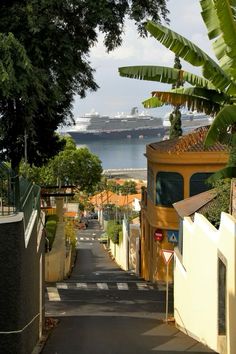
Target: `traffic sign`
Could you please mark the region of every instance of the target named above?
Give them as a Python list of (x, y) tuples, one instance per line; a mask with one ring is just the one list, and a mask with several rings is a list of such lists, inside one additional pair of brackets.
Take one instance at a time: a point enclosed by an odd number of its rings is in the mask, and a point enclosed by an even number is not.
[(161, 252), (163, 256), (166, 266), (166, 322), (168, 322), (168, 314), (169, 296), (169, 281), (168, 277), (169, 269), (169, 264), (173, 256), (174, 252), (175, 251), (167, 249), (162, 249)]
[(162, 253), (164, 260), (166, 264), (170, 264), (169, 263), (171, 260), (173, 256), (174, 252), (173, 250), (168, 250), (162, 249)]
[(178, 243), (179, 235), (179, 231), (175, 230), (168, 230), (167, 233), (168, 242), (174, 243)]

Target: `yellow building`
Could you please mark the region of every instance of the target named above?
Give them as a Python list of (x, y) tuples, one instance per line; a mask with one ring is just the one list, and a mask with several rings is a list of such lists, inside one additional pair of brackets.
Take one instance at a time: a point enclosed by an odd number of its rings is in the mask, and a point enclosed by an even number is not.
[[(213, 187), (206, 184), (207, 178), (216, 171), (224, 167), (228, 159), (228, 153), (225, 146), (218, 143), (211, 147), (207, 148), (204, 147), (204, 141), (207, 131), (207, 127), (202, 127), (187, 135), (177, 138), (149, 144), (146, 148), (148, 178), (147, 189), (143, 191), (141, 213), (141, 275), (147, 280), (154, 281), (166, 279), (166, 267), (161, 249), (173, 249), (174, 245), (173, 240), (178, 239), (178, 235), (179, 221), (178, 216), (172, 205), (175, 202), (197, 194), (209, 189)], [(172, 278), (172, 261), (169, 273), (170, 281)]]

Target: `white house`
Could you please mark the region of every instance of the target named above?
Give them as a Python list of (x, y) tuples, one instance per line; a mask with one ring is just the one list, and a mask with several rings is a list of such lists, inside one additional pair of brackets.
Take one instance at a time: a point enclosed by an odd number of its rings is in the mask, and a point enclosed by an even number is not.
[[(182, 227), (180, 228), (179, 243), (175, 250), (174, 284), (174, 315), (176, 324), (182, 331), (198, 340), (217, 352), (221, 354), (232, 354), (236, 353), (236, 269), (236, 220), (231, 214), (221, 213), (220, 228), (216, 229), (202, 214), (194, 213), (194, 219), (189, 216), (193, 211), (195, 204), (195, 209), (199, 209), (199, 203), (204, 205), (204, 197), (206, 202), (208, 192), (188, 199), (174, 204), (175, 208), (180, 215), (182, 220)], [(208, 201), (214, 197), (211, 195)]]

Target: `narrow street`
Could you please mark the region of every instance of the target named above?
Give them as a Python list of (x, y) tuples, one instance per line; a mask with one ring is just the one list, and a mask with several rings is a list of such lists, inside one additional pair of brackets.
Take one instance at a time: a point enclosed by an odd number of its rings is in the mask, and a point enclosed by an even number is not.
[(163, 321), (165, 317), (165, 289), (154, 284), (148, 283), (132, 274), (121, 270), (112, 260), (103, 246), (99, 242), (99, 238), (102, 232), (97, 221), (91, 219), (88, 229), (83, 231), (78, 231), (78, 252), (75, 266), (70, 279), (60, 283), (48, 284), (46, 295), (46, 316), (56, 318), (60, 321), (51, 334), (43, 350), (42, 354), (144, 354), (153, 352), (170, 354), (179, 353), (208, 353), (213, 352), (177, 330), (173, 325), (166, 325)]

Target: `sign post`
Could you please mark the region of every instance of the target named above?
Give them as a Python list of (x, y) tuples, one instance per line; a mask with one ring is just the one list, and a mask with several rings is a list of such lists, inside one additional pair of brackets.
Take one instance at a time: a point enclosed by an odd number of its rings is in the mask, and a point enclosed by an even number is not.
[(169, 264), (173, 256), (174, 252), (173, 250), (167, 250), (163, 249), (161, 250), (166, 266), (166, 322), (168, 322), (168, 311), (169, 293), (169, 283), (168, 279), (169, 269)]

